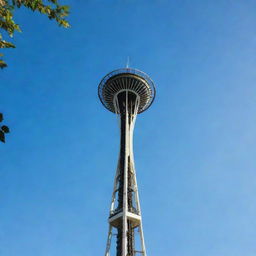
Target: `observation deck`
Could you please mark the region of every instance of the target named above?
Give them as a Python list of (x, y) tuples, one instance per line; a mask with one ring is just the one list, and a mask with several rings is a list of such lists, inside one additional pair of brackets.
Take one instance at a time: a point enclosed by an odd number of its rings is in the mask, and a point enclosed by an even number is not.
[(124, 68), (123, 69), (119, 69), (111, 72), (104, 77), (101, 81), (98, 88), (98, 94), (101, 101), (104, 106), (111, 112), (116, 113), (114, 103), (115, 98), (120, 92), (127, 91), (131, 92), (135, 94), (139, 97), (138, 113), (142, 113), (150, 107), (154, 100), (156, 91), (155, 92), (155, 87), (153, 82), (148, 75), (141, 71), (136, 69)]

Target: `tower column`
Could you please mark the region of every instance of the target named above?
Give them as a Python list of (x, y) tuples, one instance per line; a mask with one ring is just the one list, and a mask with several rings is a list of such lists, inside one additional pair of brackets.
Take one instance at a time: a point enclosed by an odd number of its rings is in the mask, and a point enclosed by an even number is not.
[(105, 256), (110, 256), (114, 248), (111, 247), (112, 240), (116, 240), (116, 249), (115, 256), (135, 256), (139, 255), (146, 256), (146, 251), (143, 232), (141, 213), (134, 161), (133, 148), (133, 133), (137, 114), (142, 112), (148, 108), (153, 101), (155, 93), (154, 85), (151, 79), (145, 74), (137, 70), (127, 69), (114, 71), (104, 77), (99, 86), (99, 96), (104, 106), (114, 113), (118, 115), (120, 123), (120, 150), (119, 157), (112, 196), (109, 219), (109, 229)]
[[(120, 117), (120, 145), (119, 168), (118, 195), (118, 204), (117, 208), (122, 214), (122, 220), (121, 224), (117, 229), (118, 232), (117, 237), (117, 256), (135, 256), (134, 241), (134, 225), (133, 221), (129, 217), (129, 213), (132, 211), (134, 202), (134, 190), (133, 163), (131, 162), (132, 142), (131, 144), (134, 124), (138, 103), (138, 96), (135, 94), (127, 90), (121, 92), (117, 95), (115, 100), (116, 112)], [(122, 247), (120, 246), (122, 243)]]

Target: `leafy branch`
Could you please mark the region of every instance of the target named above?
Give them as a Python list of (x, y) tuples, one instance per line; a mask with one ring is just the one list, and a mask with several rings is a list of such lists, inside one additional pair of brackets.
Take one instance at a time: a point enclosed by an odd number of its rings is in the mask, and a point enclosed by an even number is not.
[[(47, 16), (49, 19), (54, 20), (58, 23), (58, 25), (66, 28), (70, 27), (69, 22), (65, 19), (69, 13), (69, 6), (64, 5), (60, 5), (58, 0), (0, 0), (0, 29), (4, 30), (10, 36), (8, 37), (13, 37), (15, 32), (21, 32), (21, 27), (14, 21), (13, 16), (14, 10), (23, 6), (33, 11), (37, 11)], [(14, 44), (3, 39), (1, 32), (0, 34), (0, 48), (15, 48)], [(0, 53), (0, 69), (5, 68), (7, 65), (2, 58), (3, 54)]]

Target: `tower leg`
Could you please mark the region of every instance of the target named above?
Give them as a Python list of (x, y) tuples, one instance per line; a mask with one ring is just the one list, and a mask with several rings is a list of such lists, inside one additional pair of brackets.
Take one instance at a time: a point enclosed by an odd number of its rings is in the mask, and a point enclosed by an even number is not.
[(110, 249), (111, 245), (112, 233), (112, 227), (110, 224), (109, 227), (108, 236), (106, 249), (105, 256), (110, 256)]
[(127, 214), (128, 208), (127, 201), (128, 181), (128, 163), (129, 143), (129, 129), (128, 110), (128, 93), (126, 90), (125, 97), (125, 103), (126, 101), (125, 108), (125, 148), (124, 155), (125, 153), (124, 160), (124, 179), (123, 198), (123, 224), (122, 229), (123, 227), (122, 234), (122, 256), (127, 256), (127, 235), (128, 231), (127, 224), (128, 226), (127, 219)]

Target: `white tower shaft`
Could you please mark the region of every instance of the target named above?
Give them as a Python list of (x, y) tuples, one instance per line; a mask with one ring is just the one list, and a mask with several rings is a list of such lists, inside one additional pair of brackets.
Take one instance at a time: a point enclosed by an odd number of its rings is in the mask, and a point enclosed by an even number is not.
[[(120, 152), (118, 164), (114, 182), (110, 211), (109, 224), (109, 229), (106, 249), (105, 256), (110, 256), (111, 250), (111, 243), (113, 236), (113, 229), (117, 230), (116, 239), (116, 256), (136, 256), (139, 252), (142, 256), (146, 256), (146, 252), (143, 232), (139, 196), (134, 163), (133, 146), (133, 132), (140, 102), (140, 97), (136, 92), (126, 89), (120, 90), (114, 99), (114, 106), (116, 114), (119, 116), (121, 133), (120, 146)], [(139, 246), (135, 243), (140, 239), (140, 244)], [(138, 231), (139, 235), (137, 239), (135, 232)]]

